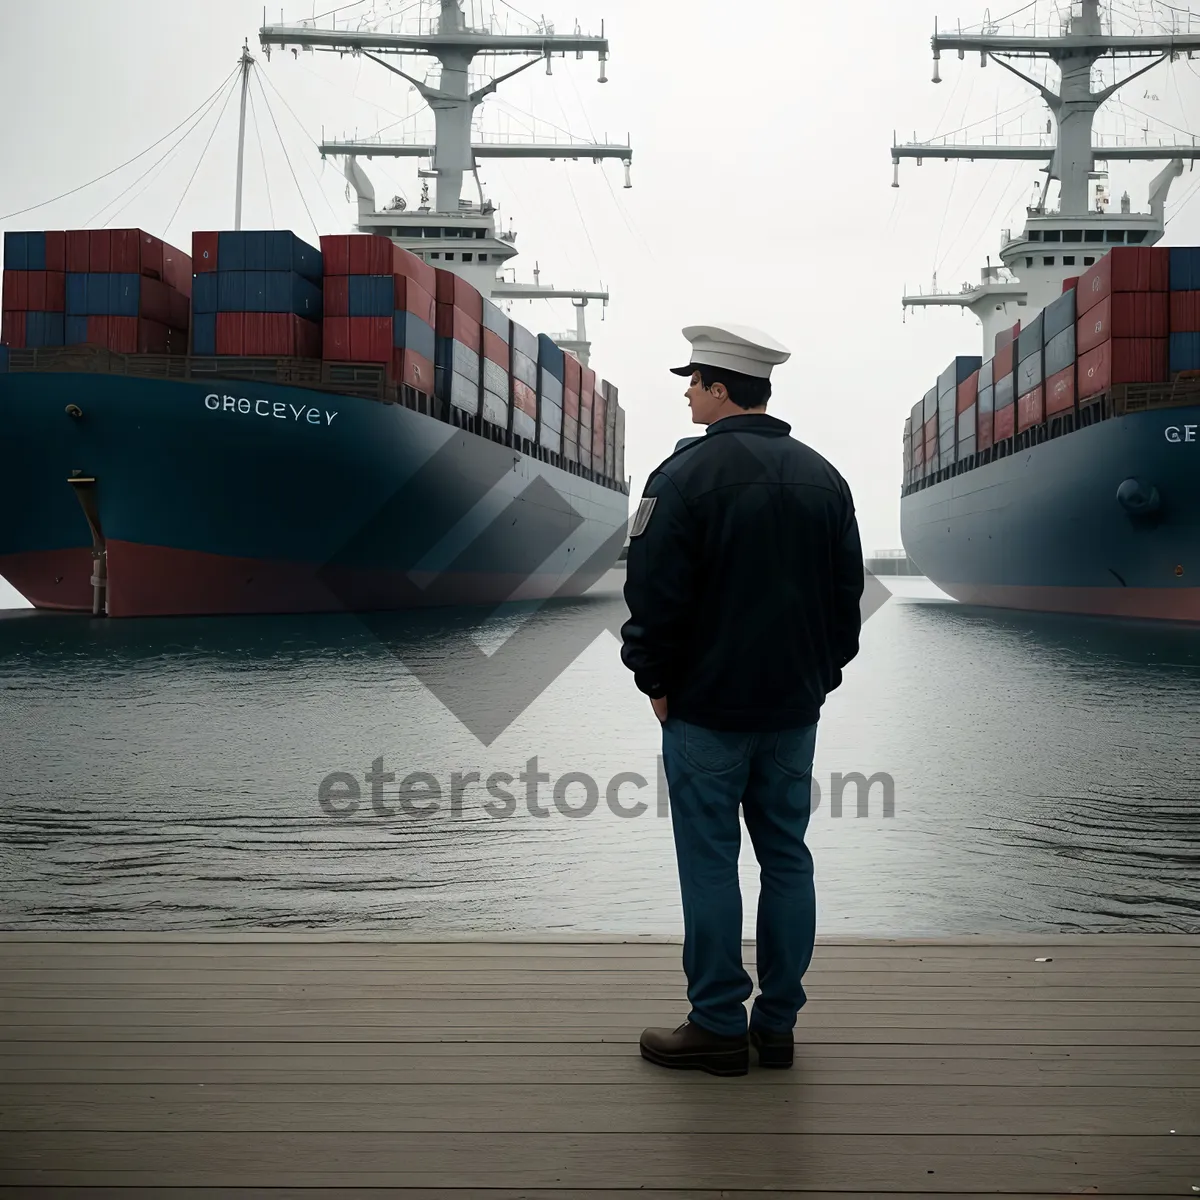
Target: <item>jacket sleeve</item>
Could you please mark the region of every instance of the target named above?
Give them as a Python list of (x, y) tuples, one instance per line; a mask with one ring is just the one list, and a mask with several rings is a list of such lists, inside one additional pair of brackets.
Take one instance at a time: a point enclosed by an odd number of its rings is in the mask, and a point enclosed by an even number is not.
[(637, 689), (654, 699), (668, 694), (672, 670), (685, 646), (695, 599), (700, 545), (695, 519), (675, 485), (663, 474), (654, 474), (648, 482), (639, 506), (640, 513), (648, 503), (651, 511), (641, 529), (636, 515), (631, 530), (624, 595), (631, 615), (622, 628), (622, 661), (633, 673)]
[(834, 625), (835, 661), (839, 670), (858, 655), (861, 627), (861, 602), (865, 585), (865, 570), (859, 529), (852, 500), (847, 495), (847, 514), (841, 537), (834, 554)]

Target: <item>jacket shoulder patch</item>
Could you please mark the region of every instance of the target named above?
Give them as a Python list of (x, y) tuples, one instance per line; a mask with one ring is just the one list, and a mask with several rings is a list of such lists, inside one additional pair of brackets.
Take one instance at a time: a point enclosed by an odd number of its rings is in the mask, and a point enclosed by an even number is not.
[(631, 523), (629, 535), (631, 539), (642, 535), (647, 527), (658, 497), (643, 497)]

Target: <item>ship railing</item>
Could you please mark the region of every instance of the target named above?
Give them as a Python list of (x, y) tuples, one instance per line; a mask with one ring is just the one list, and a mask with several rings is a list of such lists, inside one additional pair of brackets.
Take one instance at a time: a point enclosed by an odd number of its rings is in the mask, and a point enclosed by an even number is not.
[(79, 346), (10, 351), (8, 372), (85, 373), (199, 382), (221, 380), (298, 387), (400, 405), (497, 442), (611, 490), (628, 494), (628, 483), (590, 469), (558, 453), (450, 405), (443, 397), (427, 394), (409, 386), (389, 384), (383, 364), (334, 362), (314, 359), (151, 355), (123, 355), (99, 347)]

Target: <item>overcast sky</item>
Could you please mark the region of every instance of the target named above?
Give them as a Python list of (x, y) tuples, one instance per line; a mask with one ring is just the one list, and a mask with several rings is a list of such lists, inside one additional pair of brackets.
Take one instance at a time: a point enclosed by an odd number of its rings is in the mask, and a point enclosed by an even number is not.
[[(760, 0), (524, 0), (564, 30), (605, 31), (611, 42), (608, 85), (598, 86), (595, 58), (555, 60), (552, 77), (535, 66), (485, 102), (484, 130), (549, 137), (557, 125), (582, 138), (632, 138), (634, 188), (625, 191), (619, 163), (484, 163), (485, 190), (517, 232), (521, 278), (540, 263), (543, 283), (608, 286), (613, 298), (603, 323), (598, 305), (588, 309), (595, 367), (619, 386), (627, 417), (627, 464), (636, 496), (649, 472), (691, 428), (679, 380), (665, 371), (686, 357), (682, 325), (722, 319), (760, 326), (793, 349), (792, 361), (776, 371), (772, 409), (846, 474), (857, 499), (865, 549), (899, 546), (900, 438), (905, 416), (953, 354), (980, 352), (979, 328), (971, 315), (944, 309), (901, 317), (901, 292), (937, 282), (955, 289), (998, 251), (1001, 228), (1019, 228), (1038, 173), (1034, 164), (902, 163), (900, 190), (891, 189), (891, 133), (924, 138), (979, 122), (969, 134), (1045, 135), (1046, 112), (1030, 88), (977, 58), (943, 57), (941, 85), (930, 83), (933, 21), (978, 23), (987, 7), (978, 1), (867, 0), (853, 7)], [(409, 85), (367, 61), (318, 55), (261, 57), (256, 40), (264, 9), (252, 0), (6, 3), (0, 4), (0, 215), (24, 208), (85, 182), (137, 154), (192, 113), (232, 70), (245, 37), (260, 60), (274, 117), (299, 181), (300, 196), (258, 89), (248, 143), (244, 226), (292, 227), (303, 237), (350, 230), (353, 214), (337, 164), (320, 162), (306, 133), (427, 134), (432, 125)], [(188, 188), (217, 114), (215, 107), (161, 167), (130, 187), (171, 141), (98, 185), (35, 212), (0, 221), (5, 229), (138, 225), (188, 249), (191, 230), (232, 226), (238, 106), (231, 101)], [(1171, 137), (1200, 99), (1198, 65), (1184, 60), (1146, 75), (1103, 112), (1102, 129), (1131, 137)], [(1176, 181), (1167, 242), (1200, 243), (1200, 173)], [(399, 192), (414, 204), (419, 193), (411, 160), (366, 163), (381, 200)], [(571, 326), (571, 306), (516, 305), (513, 316), (535, 330), (555, 332)], [(1113, 169), (1113, 196), (1129, 188), (1134, 210), (1142, 210), (1156, 165)], [(331, 5), (304, 0), (271, 8), (269, 20), (307, 18)], [(521, 17), (501, 0), (474, 0), (473, 11), (520, 28)], [(1045, 26), (1060, 5), (1041, 0), (1016, 18)], [(414, 0), (375, 0), (374, 17), (406, 8), (416, 16)], [(1153, 5), (1128, 3), (1117, 11), (1141, 8), (1149, 31)], [(368, 3), (340, 15), (371, 13)]]

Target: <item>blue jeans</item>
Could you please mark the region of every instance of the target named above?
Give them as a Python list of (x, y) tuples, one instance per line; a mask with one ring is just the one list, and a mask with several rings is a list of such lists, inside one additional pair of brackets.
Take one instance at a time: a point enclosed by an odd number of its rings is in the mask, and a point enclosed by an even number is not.
[(738, 872), (741, 807), (760, 869), (761, 888), (757, 916), (757, 962), (760, 991), (749, 1019), (750, 1028), (773, 1032), (790, 1032), (807, 997), (801, 982), (812, 958), (816, 925), (816, 899), (812, 855), (804, 842), (812, 805), (812, 775), (817, 725), (774, 733), (731, 733), (710, 730), (669, 717), (663, 726), (663, 753), (682, 896), (684, 923), (683, 965), (688, 982), (689, 1021), (714, 1033), (739, 1037), (747, 1031), (745, 1004), (754, 987), (742, 964), (742, 902)]

